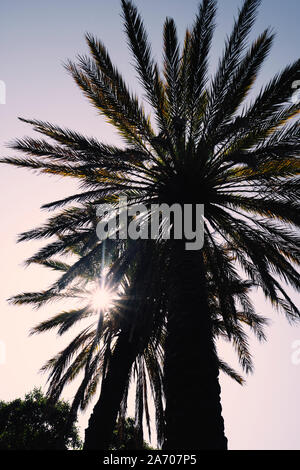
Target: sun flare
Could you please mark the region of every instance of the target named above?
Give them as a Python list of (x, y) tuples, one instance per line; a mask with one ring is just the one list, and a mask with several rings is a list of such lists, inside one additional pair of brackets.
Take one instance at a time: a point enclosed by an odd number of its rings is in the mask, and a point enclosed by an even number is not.
[(113, 291), (106, 287), (98, 287), (92, 294), (91, 303), (94, 309), (97, 310), (102, 310), (107, 309), (112, 307), (115, 299), (116, 297), (115, 293)]

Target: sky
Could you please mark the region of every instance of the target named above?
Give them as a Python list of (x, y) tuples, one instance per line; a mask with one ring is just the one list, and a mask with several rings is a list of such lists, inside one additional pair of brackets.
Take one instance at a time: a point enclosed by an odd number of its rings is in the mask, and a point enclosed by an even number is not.
[[(6, 84), (6, 104), (0, 104), (0, 156), (15, 155), (6, 145), (15, 138), (35, 135), (29, 126), (18, 120), (18, 116), (44, 120), (96, 137), (104, 143), (120, 144), (120, 138), (88, 102), (69, 76), (63, 65), (67, 59), (75, 59), (77, 54), (88, 53), (83, 34), (90, 32), (100, 38), (106, 45), (113, 60), (132, 89), (141, 94), (128, 49), (120, 15), (121, 11), (119, 0), (54, 0), (50, 2), (37, 0), (2, 0), (0, 24), (0, 79)], [(55, 177), (42, 176), (11, 167), (1, 166), (1, 193), (0, 206), (2, 223), (0, 235), (1, 260), (0, 308), (0, 400), (9, 400), (23, 396), (37, 385), (46, 390), (46, 376), (38, 372), (41, 366), (62, 348), (71, 335), (65, 339), (57, 338), (54, 333), (29, 337), (29, 331), (35, 324), (57, 313), (57, 307), (52, 305), (34, 312), (30, 307), (17, 307), (9, 305), (6, 299), (21, 292), (45, 289), (55, 278), (54, 274), (38, 267), (24, 268), (24, 261), (42, 245), (37, 242), (16, 244), (17, 234), (41, 224), (47, 217), (47, 212), (39, 210), (42, 204), (72, 194), (76, 188), (74, 182)], [(250, 343), (255, 365), (255, 373), (248, 377), (246, 385), (242, 387), (221, 375), (223, 416), (230, 449), (300, 449), (300, 406), (299, 402), (300, 384), (300, 365), (299, 356), (300, 326), (290, 326), (281, 313), (274, 312), (259, 293), (254, 294), (257, 311), (270, 318), (267, 343), (259, 344), (252, 338)], [(271, 25), (276, 33), (275, 44), (258, 78), (256, 91), (286, 65), (298, 58), (300, 6), (299, 0), (264, 0), (251, 39)], [(177, 24), (179, 37), (183, 38), (186, 27), (192, 24), (198, 5), (197, 0), (135, 0), (144, 19), (156, 59), (161, 61), (162, 27), (166, 16), (172, 16)], [(217, 23), (210, 60), (211, 72), (215, 68), (224, 45), (224, 39), (230, 32), (237, 9), (242, 3), (238, 0), (219, 0)], [(222, 357), (231, 363), (236, 362), (228, 345), (219, 346)], [(82, 430), (86, 426), (90, 409), (78, 419)], [(75, 385), (64, 392), (63, 397), (71, 401)], [(293, 300), (299, 305), (299, 297), (292, 293)]]

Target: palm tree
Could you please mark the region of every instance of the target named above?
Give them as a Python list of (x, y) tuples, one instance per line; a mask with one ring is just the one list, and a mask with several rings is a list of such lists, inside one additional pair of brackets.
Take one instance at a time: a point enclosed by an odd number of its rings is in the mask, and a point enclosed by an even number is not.
[[(140, 201), (148, 207), (153, 203), (205, 205), (205, 250), (194, 252), (184, 250), (186, 240), (161, 240), (169, 257), (169, 282), (167, 288), (167, 334), (165, 350), (166, 437), (164, 447), (168, 449), (224, 449), (227, 445), (221, 411), (218, 361), (215, 349), (212, 320), (208, 303), (206, 262), (211, 264), (224, 324), (229, 331), (237, 320), (237, 314), (226, 286), (238, 268), (242, 269), (255, 285), (259, 286), (272, 304), (285, 312), (290, 320), (299, 319), (299, 312), (282, 285), (281, 280), (298, 290), (300, 281), (295, 266), (299, 264), (299, 237), (294, 229), (299, 226), (299, 182), (299, 122), (287, 123), (299, 113), (299, 103), (291, 103), (292, 84), (300, 75), (300, 60), (287, 66), (262, 89), (252, 103), (244, 102), (271, 47), (274, 35), (266, 29), (246, 51), (247, 39), (256, 16), (260, 0), (245, 0), (227, 40), (216, 73), (208, 79), (208, 56), (213, 35), (216, 6), (216, 0), (202, 0), (192, 30), (187, 31), (182, 51), (179, 45), (174, 21), (168, 17), (164, 25), (164, 52), (163, 77), (152, 56), (149, 41), (141, 18), (131, 1), (122, 0), (123, 16), (129, 45), (135, 61), (135, 66), (147, 100), (153, 109), (154, 123), (146, 114), (137, 97), (131, 93), (110, 58), (104, 45), (92, 36), (86, 35), (92, 57), (79, 56), (77, 65), (69, 61), (66, 67), (92, 104), (118, 129), (126, 144), (125, 148), (104, 145), (98, 141), (41, 121), (25, 119), (39, 132), (51, 138), (56, 143), (30, 138), (18, 140), (12, 146), (28, 155), (22, 158), (5, 158), (3, 162), (52, 174), (80, 178), (83, 190), (77, 194), (44, 206), (53, 209), (72, 202), (112, 202), (125, 195), (131, 205)], [(60, 288), (77, 272), (75, 267), (56, 287)], [(119, 261), (124, 267), (130, 256), (125, 249)]]
[[(158, 270), (153, 265), (155, 246), (147, 252), (147, 246), (141, 246), (139, 250), (140, 260), (135, 259), (135, 270), (130, 273), (131, 282), (124, 287), (118, 299), (102, 319), (101, 311), (94, 306), (92, 300), (98, 284), (104, 256), (92, 263), (86, 263), (72, 284), (58, 293), (51, 288), (41, 292), (20, 294), (10, 299), (14, 304), (21, 305), (25, 303), (40, 307), (50, 301), (70, 299), (80, 301), (79, 307), (56, 315), (34, 327), (31, 334), (40, 333), (57, 328), (60, 336), (85, 318), (99, 316), (102, 327), (99, 332), (90, 325), (84, 328), (64, 350), (48, 361), (41, 370), (49, 372), (49, 386), (48, 393), (51, 400), (57, 401), (62, 393), (63, 388), (84, 369), (84, 377), (73, 400), (66, 433), (71, 428), (77, 416), (78, 407), (85, 409), (96, 390), (97, 384), (102, 376), (101, 393), (91, 417), (86, 434), (85, 449), (108, 448), (118, 412), (122, 423), (126, 417), (128, 386), (132, 381), (131, 377), (135, 374), (137, 378), (136, 409), (136, 420), (140, 443), (143, 441), (143, 418), (145, 413), (149, 434), (151, 435), (147, 388), (147, 376), (155, 402), (157, 437), (159, 445), (163, 442), (164, 430), (163, 391), (163, 378), (161, 368), (163, 361), (164, 320), (166, 315), (165, 295), (161, 280), (157, 284), (157, 276), (150, 276)], [(267, 321), (261, 316), (256, 315), (247, 293), (251, 286), (251, 282), (244, 282), (236, 275), (226, 287), (232, 298), (233, 305), (242, 306), (237, 315), (237, 320), (229, 333), (221, 315), (220, 304), (217, 293), (218, 289), (210, 272), (211, 267), (207, 261), (208, 286), (210, 315), (213, 321), (214, 339), (221, 337), (232, 342), (236, 350), (243, 370), (247, 373), (252, 372), (252, 362), (243, 325), (248, 325), (260, 340), (265, 339), (262, 327)], [(45, 249), (30, 258), (27, 263), (36, 263), (59, 272), (67, 273), (83, 259), (82, 244), (70, 247), (68, 243), (71, 232), (68, 237), (59, 235), (60, 242), (66, 242), (63, 254), (71, 252), (77, 256), (73, 266), (59, 259), (45, 259)], [(31, 238), (35, 235), (48, 232), (52, 225), (59, 232), (63, 226), (67, 228), (70, 215), (81, 211), (77, 208), (73, 210), (68, 210), (48, 221), (47, 226), (22, 234), (20, 238)], [(244, 381), (241, 376), (218, 357), (218, 368), (242, 385)], [(94, 227), (90, 222), (90, 227), (85, 229), (84, 236), (93, 239)], [(146, 276), (145, 265), (149, 267)]]
[[(80, 264), (80, 271), (72, 277), (72, 282), (59, 292), (52, 286), (45, 291), (24, 293), (10, 298), (11, 302), (18, 305), (29, 304), (39, 308), (48, 302), (68, 299), (79, 302), (79, 306), (68, 311), (64, 311), (43, 322), (32, 330), (32, 334), (39, 333), (57, 328), (60, 336), (83, 320), (90, 318), (97, 321), (85, 326), (69, 345), (46, 363), (42, 370), (49, 373), (49, 385), (48, 394), (51, 400), (57, 401), (62, 393), (63, 388), (83, 371), (83, 378), (72, 403), (66, 434), (76, 420), (78, 408), (85, 409), (95, 392), (100, 379), (102, 379), (99, 403), (91, 417), (92, 423), (96, 412), (101, 419), (101, 428), (97, 435), (97, 444), (108, 448), (118, 413), (124, 418), (126, 413), (128, 389), (131, 377), (137, 375), (136, 419), (141, 441), (143, 440), (142, 426), (145, 409), (148, 428), (150, 434), (150, 417), (148, 408), (146, 376), (149, 377), (155, 404), (158, 440), (162, 440), (163, 424), (163, 395), (161, 383), (162, 343), (164, 335), (164, 292), (154, 276), (154, 249), (148, 258), (145, 244), (138, 250), (135, 269), (128, 270), (120, 281), (120, 273), (116, 272), (118, 283), (118, 294), (112, 305), (101, 307), (96, 306), (93, 297), (101, 304), (101, 297), (113, 289), (112, 282), (108, 282), (109, 274), (117, 270), (118, 260), (105, 261), (106, 252), (96, 258), (92, 249), (93, 263), (87, 262), (82, 254), (83, 242), (69, 247), (70, 236), (59, 236), (61, 251), (64, 255), (71, 252), (76, 255), (77, 260), (73, 266), (62, 260), (51, 258), (45, 259), (45, 248), (29, 259), (27, 263), (36, 263), (63, 273), (63, 278)], [(93, 223), (90, 229), (85, 231), (84, 237), (90, 237), (89, 244), (94, 236)], [(120, 243), (116, 243), (114, 249), (110, 248), (109, 254), (111, 259), (116, 248), (120, 249)], [(105, 278), (100, 279), (103, 268), (107, 270)], [(32, 232), (27, 232), (27, 236), (32, 236)], [(145, 259), (147, 263), (146, 270), (144, 265)], [(92, 443), (93, 449), (97, 445)], [(65, 219), (67, 214), (62, 214)]]

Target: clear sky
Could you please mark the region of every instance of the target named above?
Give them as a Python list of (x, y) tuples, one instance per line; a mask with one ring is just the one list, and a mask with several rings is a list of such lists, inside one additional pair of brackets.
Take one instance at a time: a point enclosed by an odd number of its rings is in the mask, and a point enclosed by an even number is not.
[[(108, 143), (119, 143), (120, 139), (112, 129), (82, 95), (62, 65), (67, 58), (74, 59), (77, 53), (87, 53), (84, 37), (84, 32), (91, 32), (104, 41), (114, 61), (132, 88), (140, 91), (131, 62), (121, 21), (119, 0), (54, 0), (50, 2), (37, 0), (2, 0), (0, 24), (0, 79), (6, 83), (7, 90), (6, 105), (0, 105), (1, 139), (1, 156), (14, 154), (4, 145), (14, 138), (34, 134), (27, 125), (17, 120), (17, 116), (41, 119), (74, 129)], [(54, 275), (38, 267), (23, 268), (22, 262), (39, 248), (39, 243), (16, 244), (16, 234), (39, 225), (48, 216), (38, 208), (44, 203), (71, 194), (76, 184), (55, 177), (37, 176), (24, 170), (1, 166), (1, 226), (0, 345), (5, 345), (7, 355), (0, 365), (0, 399), (7, 400), (22, 396), (36, 385), (45, 386), (45, 377), (37, 372), (43, 363), (63, 347), (65, 340), (57, 339), (54, 333), (28, 338), (29, 329), (37, 323), (58, 312), (54, 304), (36, 312), (27, 307), (13, 307), (8, 305), (5, 299), (18, 293), (46, 288), (54, 279)], [(256, 367), (254, 375), (248, 377), (246, 386), (242, 387), (221, 376), (223, 411), (230, 449), (300, 449), (300, 402), (300, 365), (293, 365), (291, 359), (293, 342), (300, 339), (300, 326), (291, 327), (282, 315), (272, 311), (260, 295), (255, 295), (257, 310), (272, 320), (268, 332), (268, 342), (260, 345), (253, 339), (251, 345)], [(287, 64), (297, 59), (299, 54), (300, 0), (264, 0), (252, 37), (271, 25), (277, 33), (275, 44), (258, 80), (259, 87)], [(198, 0), (136, 0), (148, 30), (156, 59), (161, 60), (162, 26), (166, 16), (174, 17), (181, 39), (187, 25), (191, 25), (198, 5)], [(222, 51), (225, 36), (230, 32), (237, 7), (242, 3), (238, 0), (219, 0), (217, 23), (211, 58), (212, 71)], [(225, 359), (230, 361), (233, 355), (223, 344), (220, 349)], [(82, 429), (86, 425), (88, 413), (79, 418)], [(62, 395), (70, 400), (75, 387), (71, 388)], [(292, 299), (299, 304), (299, 300), (294, 294)]]

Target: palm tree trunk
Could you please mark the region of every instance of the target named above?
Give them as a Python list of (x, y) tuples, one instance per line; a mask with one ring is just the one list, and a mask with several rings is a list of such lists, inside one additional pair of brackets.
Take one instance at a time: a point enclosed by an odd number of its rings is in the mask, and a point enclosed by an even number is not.
[(109, 365), (107, 374), (102, 385), (99, 399), (95, 406), (89, 419), (88, 426), (85, 432), (85, 437), (84, 450), (107, 450), (111, 442), (112, 436), (122, 398), (124, 393), (130, 370), (138, 352), (138, 342), (130, 340), (130, 335), (128, 329), (121, 331)]
[(218, 377), (219, 373), (207, 300), (205, 275), (202, 251), (185, 251), (184, 241), (174, 241), (174, 247), (172, 255), (170, 281), (170, 296), (165, 357), (166, 431), (166, 437), (163, 448), (169, 450), (183, 449), (190, 450), (227, 449), (227, 440), (224, 434), (224, 423), (221, 412), (220, 389)]

